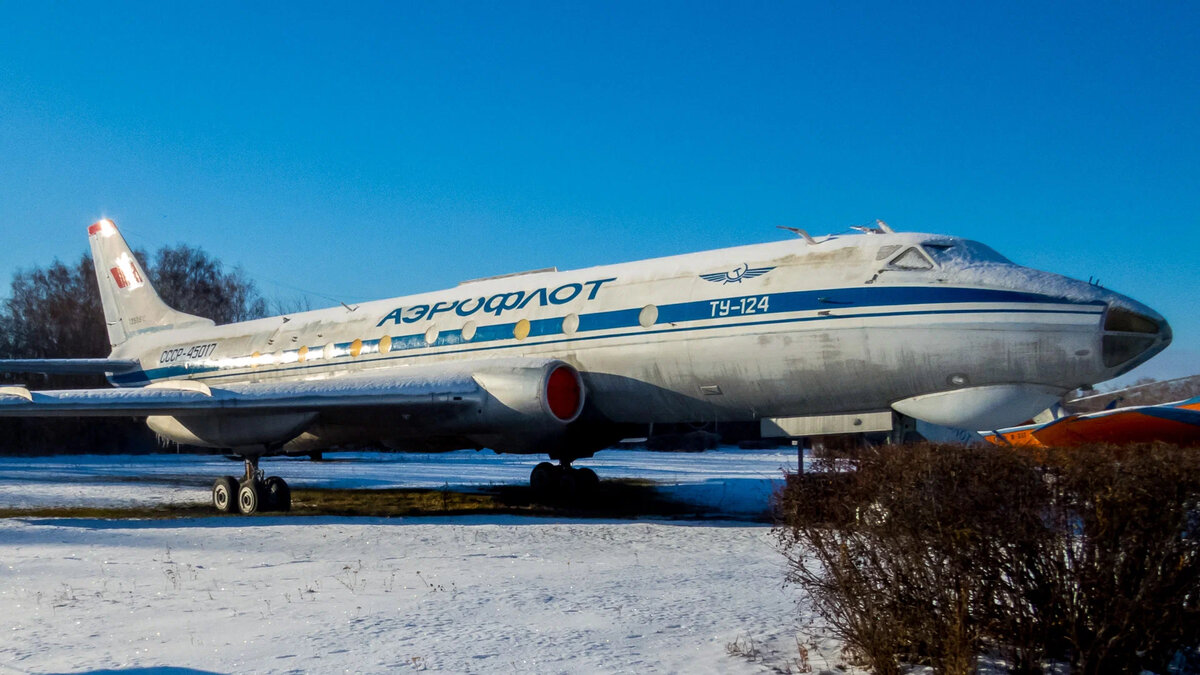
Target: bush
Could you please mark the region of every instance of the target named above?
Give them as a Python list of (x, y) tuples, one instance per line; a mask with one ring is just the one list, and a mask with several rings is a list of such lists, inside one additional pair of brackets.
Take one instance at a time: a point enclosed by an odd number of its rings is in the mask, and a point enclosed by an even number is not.
[(1200, 501), (1200, 456), (1197, 451), (1162, 445), (1051, 451), (1046, 458), (1054, 488), (1051, 527), (1054, 543), (1047, 552), (1053, 561), (1055, 598), (1062, 606), (1065, 638), (1073, 650), (1072, 663), (1083, 673), (1154, 671), (1164, 673), (1181, 649), (1200, 647)]
[(970, 673), (980, 653), (998, 657), (1015, 672), (1036, 672), (1045, 658), (1069, 660), (1077, 672), (1121, 672), (1151, 667), (1162, 672), (1181, 650), (1200, 644), (1196, 599), (1200, 588), (1200, 544), (1195, 536), (1200, 467), (1195, 453), (1170, 446), (1098, 447), (1027, 454), (1015, 449), (923, 445), (881, 447), (861, 454), (856, 471), (791, 476), (776, 498), (782, 524), (777, 530), (781, 547), (790, 560), (789, 580), (799, 585), (831, 629), (878, 673), (898, 673), (902, 662), (930, 664), (942, 673)]

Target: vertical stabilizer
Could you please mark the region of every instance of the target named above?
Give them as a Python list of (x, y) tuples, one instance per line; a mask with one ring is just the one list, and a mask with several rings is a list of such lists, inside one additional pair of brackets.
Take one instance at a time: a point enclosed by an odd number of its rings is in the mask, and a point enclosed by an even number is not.
[(177, 311), (165, 305), (149, 282), (143, 270), (113, 222), (107, 218), (90, 225), (88, 232), (110, 342), (113, 347), (123, 343), (135, 334), (188, 326), (214, 325), (211, 320)]

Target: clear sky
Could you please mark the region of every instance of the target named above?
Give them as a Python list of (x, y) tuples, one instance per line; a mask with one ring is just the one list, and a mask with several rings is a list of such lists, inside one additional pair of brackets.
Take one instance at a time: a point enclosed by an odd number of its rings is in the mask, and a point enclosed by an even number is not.
[(101, 215), (114, 218), (136, 247), (189, 242), (250, 273), (267, 296), (295, 297), (300, 289), (351, 302), (435, 289), (463, 279), (555, 265), (568, 268), (779, 239), (781, 224), (832, 234), (881, 217), (897, 229), (955, 234), (984, 241), (1018, 262), (1084, 279), (1092, 277), (1161, 311), (1175, 328), (1176, 343), (1141, 371), (1160, 378), (1200, 372), (1200, 304), (1194, 299), (1200, 258), (1200, 8), (1193, 2), (965, 3), (635, 2), (63, 3), (0, 1), (0, 282), (22, 267), (75, 258), (86, 250), (86, 226)]

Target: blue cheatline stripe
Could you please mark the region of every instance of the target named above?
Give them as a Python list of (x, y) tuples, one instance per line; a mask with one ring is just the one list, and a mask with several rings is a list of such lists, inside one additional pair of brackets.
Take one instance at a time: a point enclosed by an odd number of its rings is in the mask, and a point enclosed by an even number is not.
[[(472, 340), (465, 341), (459, 329), (442, 331), (431, 345), (423, 333), (392, 337), (391, 352), (402, 352), (501, 341), (512, 341), (503, 345), (471, 347), (436, 353), (445, 355), (643, 335), (651, 335), (726, 328), (828, 320), (896, 316), (1000, 313), (1046, 314), (1098, 314), (1104, 303), (1100, 301), (1074, 302), (1032, 293), (984, 289), (916, 287), (856, 287), (852, 288), (749, 295), (669, 304), (658, 307), (658, 325), (716, 319), (724, 321), (718, 324), (658, 329), (640, 329), (635, 332), (589, 336), (583, 333), (638, 327), (641, 308), (614, 310), (579, 315), (579, 326), (575, 335), (554, 340), (540, 340), (534, 343), (513, 340), (516, 322), (479, 326)], [(967, 304), (971, 303), (1059, 304), (1077, 309), (970, 309), (887, 311), (847, 313), (848, 310), (862, 310), (912, 304)], [(151, 380), (184, 375), (200, 375), (220, 370), (217, 366), (186, 365), (157, 368), (114, 376), (113, 382), (119, 384), (143, 384)], [(530, 320), (529, 339), (563, 335), (563, 317)], [(754, 317), (776, 314), (837, 309), (837, 315), (760, 320)], [(312, 364), (289, 364), (283, 369), (258, 369), (260, 374), (338, 366), (342, 364), (323, 360)], [(372, 362), (413, 358), (429, 355), (425, 352), (419, 354), (397, 354), (374, 358)], [(379, 338), (362, 342), (364, 355), (378, 352)], [(349, 353), (351, 342), (334, 344), (336, 354), (341, 357)], [(247, 370), (240, 368), (234, 372), (202, 378), (213, 379), (242, 376)], [(319, 354), (322, 346), (308, 348)]]
[[(580, 315), (578, 332), (587, 332), (631, 327), (638, 324), (638, 320), (641, 310), (640, 308), (600, 312), (589, 314)], [(661, 320), (663, 310), (668, 307), (676, 307), (680, 305), (667, 305), (659, 308)]]

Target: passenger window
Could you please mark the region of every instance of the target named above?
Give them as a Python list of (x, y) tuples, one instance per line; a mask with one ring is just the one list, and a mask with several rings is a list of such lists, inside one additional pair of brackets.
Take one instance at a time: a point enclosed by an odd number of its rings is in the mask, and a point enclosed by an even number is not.
[(523, 340), (527, 338), (531, 331), (531, 322), (527, 319), (520, 319), (514, 326), (514, 337), (518, 340)]

